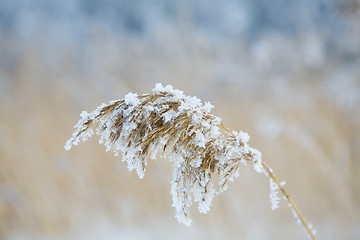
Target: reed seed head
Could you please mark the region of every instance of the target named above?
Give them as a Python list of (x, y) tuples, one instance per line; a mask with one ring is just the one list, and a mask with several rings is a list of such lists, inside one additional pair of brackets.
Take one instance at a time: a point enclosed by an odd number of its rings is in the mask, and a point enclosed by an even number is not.
[[(65, 149), (69, 150), (72, 145), (77, 145), (81, 139), (85, 141), (95, 133), (101, 137), (99, 142), (105, 144), (107, 150), (113, 150), (115, 154), (122, 153), (122, 160), (127, 162), (129, 171), (135, 169), (140, 178), (143, 178), (148, 158), (155, 158), (159, 156), (167, 158), (174, 163), (174, 169), (171, 189), (171, 193), (178, 221), (190, 226), (191, 221), (188, 216), (188, 209), (194, 201), (198, 204), (198, 208), (201, 213), (206, 213), (210, 208), (214, 195), (221, 192), (227, 188), (227, 183), (239, 175), (240, 164), (253, 164), (256, 172), (265, 172), (261, 162), (261, 153), (248, 145), (249, 135), (243, 132), (231, 132), (226, 126), (222, 124), (221, 119), (211, 114), (212, 105), (207, 102), (203, 105), (198, 98), (185, 96), (182, 91), (175, 90), (169, 85), (164, 87), (157, 83), (151, 94), (138, 95), (131, 93), (127, 94), (124, 99), (112, 101), (108, 104), (103, 104), (91, 113), (83, 112), (72, 137), (66, 142)], [(219, 176), (215, 182), (214, 174)]]

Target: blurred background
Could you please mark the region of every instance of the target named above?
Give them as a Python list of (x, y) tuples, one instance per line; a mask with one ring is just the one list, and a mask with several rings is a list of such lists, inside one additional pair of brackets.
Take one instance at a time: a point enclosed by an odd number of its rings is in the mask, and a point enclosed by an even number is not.
[(177, 223), (169, 192), (173, 166), (165, 159), (150, 161), (144, 179), (140, 181), (135, 172), (128, 172), (126, 164), (98, 144), (96, 137), (66, 152), (63, 145), (70, 136), (82, 110), (91, 111), (104, 102), (122, 98), (130, 91), (142, 94), (150, 92), (156, 83), (170, 84), (190, 95), (209, 101), (215, 106), (214, 112), (232, 129), (248, 132), (251, 137), (250, 145), (262, 151), (264, 161), (271, 165), (279, 179), (287, 181), (286, 188), (306, 217), (316, 228), (319, 239), (360, 239), (360, 5), (360, 0), (226, 0), (222, 1), (208, 0), (132, 0), (0, 0), (0, 239), (100, 239), (104, 240), (123, 239), (307, 239), (303, 226), (297, 225), (285, 200), (280, 203), (280, 208), (272, 212), (269, 197), (269, 181), (265, 176), (254, 172), (250, 167), (243, 167), (241, 176), (222, 194), (215, 198), (210, 212), (205, 215), (199, 213), (194, 205), (192, 210), (193, 227), (186, 227)]

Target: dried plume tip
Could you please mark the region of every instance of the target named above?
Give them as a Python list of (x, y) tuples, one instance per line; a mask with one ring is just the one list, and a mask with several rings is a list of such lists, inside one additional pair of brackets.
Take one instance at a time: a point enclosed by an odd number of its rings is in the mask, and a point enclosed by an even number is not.
[(244, 132), (229, 134), (219, 118), (209, 112), (213, 106), (209, 103), (202, 104), (198, 98), (185, 96), (182, 91), (175, 90), (170, 86), (164, 87), (158, 83), (151, 93), (140, 96), (132, 93), (127, 94), (124, 100), (111, 101), (109, 105), (104, 104), (91, 113), (82, 112), (82, 118), (75, 127), (77, 129), (70, 140), (66, 144), (65, 149), (69, 150), (72, 144), (76, 145), (81, 140), (86, 140), (96, 132), (101, 138), (100, 143), (104, 143), (108, 150), (113, 150), (116, 155), (121, 151), (123, 155), (123, 161), (127, 161), (129, 170), (136, 170), (141, 179), (144, 175), (148, 157), (155, 158), (158, 153), (174, 162), (174, 170), (171, 191), (173, 199), (173, 205), (176, 209), (176, 218), (181, 222), (189, 225), (191, 221), (188, 217), (187, 211), (192, 203), (192, 198), (198, 205), (199, 211), (204, 213), (208, 211), (215, 193), (217, 192), (212, 181), (212, 175), (217, 172), (220, 176), (219, 187), (220, 192), (226, 189), (227, 183), (239, 175), (239, 164), (250, 162), (256, 164), (257, 171), (262, 171), (261, 164), (261, 153), (248, 146), (249, 135)]
[[(157, 83), (151, 94), (145, 94), (141, 96), (131, 93), (127, 94), (123, 100), (116, 100), (100, 106), (92, 113), (82, 112), (81, 118), (75, 127), (76, 130), (66, 144), (64, 149), (69, 150), (72, 145), (77, 145), (81, 140), (85, 141), (95, 133), (101, 136), (99, 142), (105, 144), (107, 151), (112, 150), (117, 155), (120, 151), (123, 155), (122, 160), (127, 162), (129, 171), (135, 169), (140, 178), (143, 178), (148, 157), (155, 159), (158, 155), (164, 158), (169, 158), (174, 164), (174, 169), (171, 190), (173, 205), (176, 210), (176, 217), (179, 222), (190, 225), (191, 221), (188, 216), (188, 209), (194, 201), (198, 204), (198, 208), (201, 213), (206, 213), (210, 208), (214, 195), (226, 190), (228, 182), (239, 176), (239, 170), (240, 164), (253, 164), (255, 171), (264, 173), (271, 176), (270, 170), (261, 162), (261, 153), (248, 145), (249, 135), (241, 131), (239, 133), (230, 131), (221, 121), (221, 119), (211, 114), (212, 105), (207, 102), (203, 105), (198, 98), (186, 96), (179, 90), (175, 90), (169, 85), (165, 87)], [(215, 174), (219, 176), (217, 184), (214, 178)]]

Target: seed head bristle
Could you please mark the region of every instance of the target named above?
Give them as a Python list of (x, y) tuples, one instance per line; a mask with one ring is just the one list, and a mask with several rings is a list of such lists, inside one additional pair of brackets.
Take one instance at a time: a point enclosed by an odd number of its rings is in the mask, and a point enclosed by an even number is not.
[[(221, 192), (227, 188), (227, 183), (239, 175), (239, 164), (253, 163), (259, 172), (265, 172), (261, 167), (261, 153), (248, 145), (249, 136), (245, 133), (232, 132), (223, 124), (219, 118), (210, 113), (212, 105), (207, 102), (204, 106), (198, 98), (185, 96), (182, 91), (175, 90), (170, 86), (164, 87), (158, 83), (151, 94), (138, 95), (130, 93), (122, 100), (113, 101), (108, 104), (103, 104), (94, 111), (90, 113), (83, 112), (72, 137), (66, 142), (65, 149), (69, 150), (72, 145), (77, 145), (80, 140), (86, 140), (95, 133), (101, 136), (100, 142), (105, 144), (107, 150), (112, 150), (117, 154), (122, 151), (122, 159), (127, 162), (129, 170), (136, 170), (141, 179), (144, 175), (148, 157), (154, 158), (158, 152), (160, 156), (169, 158), (174, 164), (171, 193), (173, 200), (173, 205), (176, 209), (176, 217), (180, 222), (189, 225), (191, 221), (187, 212), (193, 201), (197, 203), (200, 212), (204, 213), (208, 211), (215, 193)], [(219, 175), (218, 188), (214, 184), (214, 173)]]

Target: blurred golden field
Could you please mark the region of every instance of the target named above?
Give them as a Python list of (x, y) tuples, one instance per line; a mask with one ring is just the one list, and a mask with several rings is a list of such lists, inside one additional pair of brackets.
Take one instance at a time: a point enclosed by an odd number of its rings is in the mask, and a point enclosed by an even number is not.
[(360, 239), (360, 70), (358, 56), (346, 61), (339, 57), (328, 58), (322, 51), (321, 36), (314, 34), (288, 41), (277, 35), (250, 46), (242, 41), (217, 42), (208, 40), (202, 35), (189, 29), (180, 22), (175, 29), (164, 31), (152, 38), (142, 38), (135, 35), (116, 37), (95, 25), (87, 37), (91, 39), (86, 45), (56, 42), (35, 38), (23, 43), (15, 35), (0, 34), (0, 239), (238, 239), (306, 239), (306, 233), (302, 226), (297, 224), (286, 201), (282, 200), (279, 209), (271, 211), (268, 178), (244, 166), (241, 176), (232, 183), (227, 191), (216, 197), (208, 215), (199, 214), (195, 205), (192, 209), (193, 224), (190, 228), (179, 224), (174, 217), (175, 210), (171, 207), (170, 186), (172, 166), (167, 159), (159, 159), (149, 162), (144, 179), (140, 180), (135, 172), (128, 172), (126, 164), (98, 144), (96, 136), (69, 151), (64, 151), (64, 144), (71, 134), (82, 110), (91, 111), (103, 102), (123, 98), (129, 91), (141, 94), (150, 92), (155, 83), (170, 84), (188, 94), (210, 102), (215, 106), (214, 112), (233, 130), (243, 130), (251, 136), (250, 145), (260, 150), (264, 159), (273, 169), (278, 178), (287, 182), (285, 186), (309, 222), (313, 224), (319, 239)]

